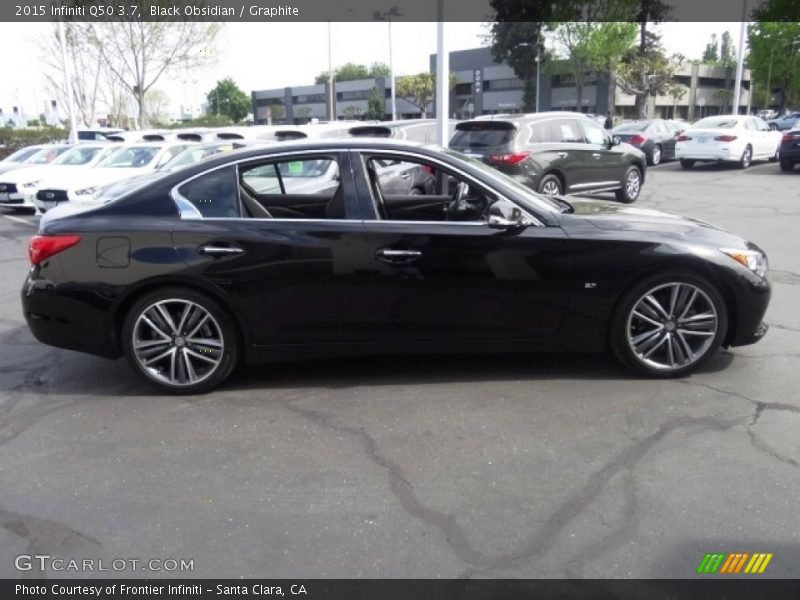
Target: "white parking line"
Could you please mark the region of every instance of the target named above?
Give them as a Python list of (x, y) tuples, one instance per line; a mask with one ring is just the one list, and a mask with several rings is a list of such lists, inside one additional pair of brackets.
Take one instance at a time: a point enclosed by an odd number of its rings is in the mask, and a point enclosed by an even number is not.
[(20, 223), (34, 227), (37, 225), (23, 218), (10, 215), (2, 215), (6, 218), (12, 221)]

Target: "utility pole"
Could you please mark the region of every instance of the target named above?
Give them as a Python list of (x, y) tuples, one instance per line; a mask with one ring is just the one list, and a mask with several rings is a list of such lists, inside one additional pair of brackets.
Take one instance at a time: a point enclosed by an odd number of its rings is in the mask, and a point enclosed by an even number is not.
[(437, 144), (443, 147), (447, 147), (449, 140), (449, 54), (446, 46), (445, 33), (444, 0), (437, 0), (437, 14), (438, 18), (437, 29), (437, 55), (436, 78), (436, 110), (437, 132)]
[(744, 46), (745, 32), (747, 17), (747, 0), (743, 0), (742, 9), (742, 20), (740, 28), (739, 43), (739, 54), (737, 64), (735, 85), (733, 99), (733, 108), (732, 112), (735, 114), (739, 114), (740, 97), (741, 89), (741, 81), (743, 73), (744, 53)]

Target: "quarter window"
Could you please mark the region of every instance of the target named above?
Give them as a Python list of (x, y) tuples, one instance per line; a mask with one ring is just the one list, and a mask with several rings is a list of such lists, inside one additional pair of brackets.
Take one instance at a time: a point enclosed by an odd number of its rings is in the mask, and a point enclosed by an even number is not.
[(237, 192), (235, 167), (226, 167), (202, 175), (186, 183), (178, 189), (179, 195), (190, 202), (203, 217), (230, 218), (241, 217), (241, 212)]

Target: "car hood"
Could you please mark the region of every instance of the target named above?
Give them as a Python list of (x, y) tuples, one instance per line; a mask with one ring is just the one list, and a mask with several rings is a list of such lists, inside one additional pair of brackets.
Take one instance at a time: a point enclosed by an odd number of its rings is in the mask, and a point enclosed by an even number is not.
[(141, 169), (127, 168), (89, 168), (76, 171), (69, 171), (69, 173), (47, 179), (38, 186), (42, 189), (57, 189), (72, 190), (105, 185), (141, 174), (147, 171)]
[(568, 233), (574, 228), (587, 223), (597, 229), (607, 231), (611, 234), (642, 234), (644, 238), (667, 235), (672, 238), (717, 246), (744, 248), (749, 247), (746, 240), (718, 226), (699, 220), (656, 210), (619, 204), (571, 198), (565, 198), (575, 209), (574, 213), (565, 213), (561, 219), (561, 224)]
[(40, 166), (35, 166), (16, 169), (10, 172), (6, 175), (0, 175), (0, 180), (6, 182), (19, 184), (56, 177), (69, 172), (74, 173), (73, 169), (79, 168), (79, 166), (53, 165), (44, 165)]

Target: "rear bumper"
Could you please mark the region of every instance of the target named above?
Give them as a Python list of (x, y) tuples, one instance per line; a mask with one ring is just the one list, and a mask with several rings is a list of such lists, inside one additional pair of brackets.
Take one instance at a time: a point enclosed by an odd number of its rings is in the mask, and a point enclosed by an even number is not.
[(738, 149), (728, 147), (704, 148), (693, 147), (689, 148), (676, 148), (676, 157), (680, 159), (706, 161), (739, 161), (742, 154)]
[(779, 156), (782, 161), (790, 161), (794, 163), (800, 162), (800, 147), (794, 146), (795, 145), (790, 146), (781, 146), (779, 150)]
[(119, 354), (116, 349), (113, 337), (113, 328), (109, 312), (93, 304), (92, 298), (84, 297), (80, 290), (64, 290), (62, 286), (54, 288), (43, 280), (35, 280), (29, 275), (23, 287), (21, 294), (23, 313), (29, 328), (36, 339), (43, 343), (61, 348), (84, 352), (108, 358), (116, 358)]

